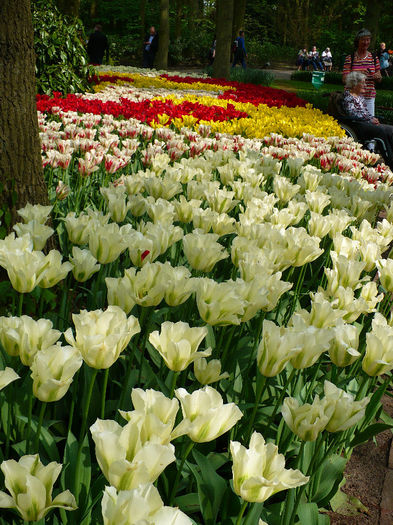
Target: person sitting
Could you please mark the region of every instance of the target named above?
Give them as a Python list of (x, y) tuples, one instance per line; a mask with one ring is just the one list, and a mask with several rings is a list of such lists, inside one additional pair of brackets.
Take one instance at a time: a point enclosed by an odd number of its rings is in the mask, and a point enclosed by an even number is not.
[(341, 108), (350, 120), (350, 125), (358, 136), (361, 141), (365, 141), (377, 138), (382, 138), (385, 144), (387, 157), (385, 160), (389, 167), (393, 169), (393, 126), (379, 123), (381, 122), (371, 114), (368, 109), (363, 95), (366, 89), (366, 76), (357, 70), (347, 74), (345, 78), (345, 85), (346, 89), (341, 99)]
[(366, 88), (364, 94), (365, 101), (369, 112), (373, 117), (375, 113), (375, 99), (376, 93), (375, 86), (375, 82), (380, 82), (382, 78), (380, 71), (380, 66), (378, 58), (373, 56), (368, 50), (371, 40), (371, 33), (367, 28), (362, 28), (355, 36), (354, 42), (355, 52), (346, 56), (343, 68), (343, 79), (344, 85), (346, 76), (352, 71), (359, 71), (366, 75)]
[(380, 63), (380, 71), (382, 76), (388, 77), (389, 75), (388, 70), (390, 65), (389, 60), (389, 54), (386, 48), (386, 44), (383, 42), (380, 43), (380, 48), (378, 51), (377, 55), (379, 59)]
[(319, 52), (317, 50), (316, 46), (313, 46), (311, 51), (308, 54), (309, 61), (313, 68), (315, 70), (319, 69), (319, 70), (323, 71), (323, 67), (319, 56)]
[(322, 56), (322, 62), (326, 71), (331, 71), (332, 69), (332, 54), (329, 47), (327, 47), (322, 53), (321, 58)]
[(299, 50), (297, 57), (296, 64), (298, 67), (298, 71), (301, 70), (305, 70), (308, 68), (309, 64), (308, 53), (306, 48), (304, 48)]

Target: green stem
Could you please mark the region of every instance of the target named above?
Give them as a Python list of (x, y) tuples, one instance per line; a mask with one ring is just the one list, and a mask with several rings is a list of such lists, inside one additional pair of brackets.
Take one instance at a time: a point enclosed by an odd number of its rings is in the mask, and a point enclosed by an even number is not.
[(67, 436), (71, 430), (73, 419), (76, 401), (77, 391), (78, 390), (77, 386), (79, 383), (79, 378), (80, 370), (78, 370), (73, 382), (73, 386), (71, 406), (70, 406), (68, 423), (67, 432)]
[(185, 462), (189, 454), (194, 446), (194, 442), (190, 441), (183, 456), (178, 470), (177, 471), (176, 477), (173, 486), (170, 496), (169, 501), (169, 505), (172, 506), (174, 501), (179, 482), (182, 470)]
[(36, 433), (34, 445), (34, 449), (38, 454), (39, 452), (39, 443), (43, 421), (44, 416), (47, 403), (45, 402), (41, 402), (41, 404), (39, 416), (39, 420)]
[(100, 415), (101, 419), (104, 419), (105, 412), (105, 408), (106, 394), (108, 381), (109, 373), (109, 368), (105, 370), (101, 397), (101, 406)]
[(18, 307), (18, 317), (21, 317), (22, 315), (23, 308), (24, 294), (22, 293), (19, 294)]
[(297, 370), (294, 367), (284, 384), (278, 400), (274, 407), (273, 411), (270, 417), (269, 418), (266, 428), (269, 428), (271, 424), (272, 424), (280, 406), (281, 406), (283, 399), (286, 394), (288, 385), (291, 383), (294, 376)]
[(88, 416), (91, 399), (94, 385), (95, 381), (98, 371), (98, 369), (93, 369), (93, 370), (89, 387), (86, 399), (86, 401), (83, 413), (81, 428), (79, 441), (79, 445), (81, 448), (81, 444), (83, 441), (85, 436)]
[[(127, 388), (126, 388), (129, 383), (129, 379), (132, 372), (132, 365), (135, 352), (133, 349), (128, 357), (127, 367), (125, 377), (124, 387), (122, 389), (119, 400), (116, 410), (116, 419), (118, 416), (119, 409), (121, 409), (123, 405), (125, 396), (126, 394)], [(133, 348), (135, 348), (135, 345), (133, 345)]]
[(301, 270), (297, 281), (293, 299), (292, 302), (285, 315), (283, 325), (286, 326), (290, 319), (295, 309), (298, 298), (300, 294), (300, 291), (304, 281), (306, 270), (307, 264), (306, 264), (301, 267)]
[[(321, 448), (324, 443), (324, 439), (321, 433), (318, 437), (318, 441), (313, 455), (308, 468), (306, 475), (311, 477), (313, 472), (314, 466), (319, 454)], [(307, 485), (306, 483), (297, 489), (297, 494), (291, 516), (289, 521), (289, 525), (293, 525), (295, 521), (297, 509), (299, 505), (302, 495)], [(316, 471), (321, 464), (320, 462), (315, 470)], [(326, 458), (326, 455), (323, 456), (323, 462)]]
[(171, 386), (170, 393), (169, 397), (172, 399), (174, 394), (174, 392), (176, 385), (177, 379), (180, 373), (179, 371), (173, 373), (172, 382)]
[(30, 454), (30, 435), (31, 431), (32, 411), (32, 407), (33, 401), (32, 397), (32, 393), (30, 390), (29, 394), (28, 405), (28, 420), (27, 424), (26, 445), (26, 454)]
[[(225, 366), (226, 360), (228, 353), (228, 352), (233, 335), (237, 327), (237, 325), (233, 325), (229, 330), (225, 330), (226, 339), (224, 349), (221, 358), (222, 367), (224, 368)], [(223, 339), (224, 337), (224, 331), (223, 333)]]
[(11, 414), (11, 402), (9, 399), (7, 402), (7, 416), (6, 437), (5, 452), (5, 456), (6, 460), (9, 457), (10, 439), (11, 426), (10, 422)]
[(366, 375), (364, 375), (355, 399), (358, 400), (359, 400), (362, 395), (365, 388), (370, 379), (370, 376)]
[(245, 437), (246, 442), (248, 442), (250, 438), (257, 411), (260, 403), (263, 392), (264, 391), (267, 379), (266, 377), (262, 375), (259, 384), (257, 387), (254, 407), (250, 418)]
[(307, 403), (309, 398), (311, 397), (314, 387), (315, 381), (321, 365), (321, 361), (319, 361), (317, 365), (315, 367), (311, 382), (310, 381), (309, 387), (307, 390), (306, 396), (304, 402), (305, 403)]
[(242, 517), (243, 517), (245, 511), (248, 504), (248, 502), (247, 501), (243, 501), (243, 503), (239, 512), (238, 517), (237, 515), (236, 525), (240, 525), (242, 521)]
[(74, 495), (77, 501), (79, 496), (80, 488), (81, 459), (81, 454), (86, 432), (88, 414), (95, 380), (99, 369), (93, 369), (93, 370), (84, 408), (80, 434), (77, 453), (75, 474), (74, 481)]

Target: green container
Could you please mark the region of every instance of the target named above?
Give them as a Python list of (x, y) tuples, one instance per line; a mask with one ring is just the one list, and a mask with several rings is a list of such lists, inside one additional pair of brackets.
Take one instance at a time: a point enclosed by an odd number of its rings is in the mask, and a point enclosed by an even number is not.
[(324, 82), (325, 74), (325, 72), (321, 71), (313, 71), (312, 74), (312, 83), (315, 88), (318, 89), (321, 87)]

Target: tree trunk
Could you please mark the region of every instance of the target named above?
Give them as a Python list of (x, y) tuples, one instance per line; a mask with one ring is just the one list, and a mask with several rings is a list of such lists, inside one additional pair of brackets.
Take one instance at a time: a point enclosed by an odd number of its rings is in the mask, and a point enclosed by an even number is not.
[(238, 36), (240, 30), (244, 30), (244, 23), (246, 7), (246, 0), (237, 0), (234, 3), (233, 26), (232, 24), (232, 41)]
[(1, 0), (0, 5), (0, 183), (0, 210), (7, 212), (9, 209), (13, 219), (16, 214), (16, 209), (23, 207), (27, 202), (48, 204), (48, 193), (43, 178), (35, 94), (35, 57), (33, 43), (33, 32), (30, 0)]
[(169, 0), (160, 0), (160, 19), (159, 38), (159, 42), (157, 56), (157, 69), (167, 69), (168, 63), (169, 36)]
[(372, 32), (370, 50), (374, 49), (379, 48), (376, 41), (378, 33), (380, 16), (382, 16), (382, 6), (380, 2), (376, 2), (374, 1), (368, 0), (367, 5), (367, 9), (365, 19), (365, 23), (362, 25), (366, 27)]
[(89, 12), (90, 10), (90, 16), (93, 21), (97, 16), (97, 2), (96, 0), (92, 0), (91, 2)]
[(71, 17), (78, 18), (79, 16), (80, 0), (57, 0), (57, 4), (59, 9), (63, 14)]
[(229, 76), (230, 66), (230, 59), (232, 36), (233, 8), (234, 0), (217, 0), (217, 16), (216, 37), (217, 35), (216, 44), (216, 53), (213, 65), (213, 73), (215, 78), (225, 78)]

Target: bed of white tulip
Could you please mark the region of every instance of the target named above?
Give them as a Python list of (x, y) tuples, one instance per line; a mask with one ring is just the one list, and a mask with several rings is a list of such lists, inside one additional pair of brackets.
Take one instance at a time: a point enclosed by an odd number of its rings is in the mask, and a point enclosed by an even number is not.
[[(9, 278), (0, 284), (5, 313), (0, 319), (1, 366), (0, 377), (0, 454), (4, 483), (0, 493), (1, 523), (9, 525), (27, 522), (82, 525), (101, 523), (108, 525), (259, 524), (280, 525), (329, 523), (326, 511), (342, 480), (345, 465), (353, 447), (392, 425), (382, 411), (380, 399), (389, 388), (393, 366), (393, 323), (391, 312), (393, 285), (393, 260), (389, 256), (393, 238), (392, 173), (383, 167), (371, 167), (376, 158), (349, 139), (306, 136), (296, 139), (272, 134), (261, 139), (215, 134), (203, 125), (198, 131), (152, 128), (137, 121), (59, 111), (39, 115), (45, 172), (53, 207), (30, 204), (18, 211), (21, 221), (13, 226), (14, 232), (0, 242), (0, 264)], [(44, 250), (51, 235), (57, 238), (57, 250)]]

